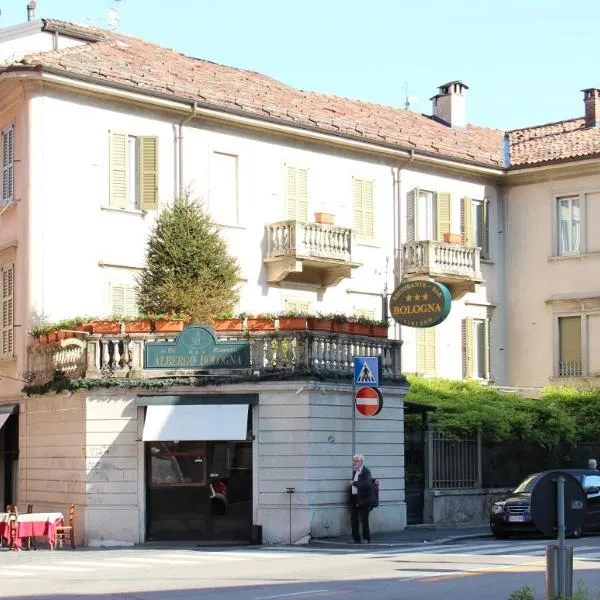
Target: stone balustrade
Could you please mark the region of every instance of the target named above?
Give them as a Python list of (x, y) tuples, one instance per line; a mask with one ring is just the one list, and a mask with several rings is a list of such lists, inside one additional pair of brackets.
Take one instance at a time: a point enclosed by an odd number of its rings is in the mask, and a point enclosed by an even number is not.
[[(250, 348), (250, 368), (244, 372), (248, 374), (271, 372), (296, 372), (340, 376), (353, 374), (353, 356), (380, 356), (383, 378), (401, 378), (401, 342), (385, 338), (306, 330), (301, 331), (229, 332), (218, 337), (223, 340), (248, 340)], [(58, 344), (50, 344), (29, 347), (29, 370), (35, 374), (35, 383), (40, 384), (50, 380), (55, 370), (61, 370), (70, 378), (84, 377), (89, 379), (116, 378), (145, 379), (155, 377), (164, 377), (165, 373), (144, 369), (144, 354), (146, 342), (155, 341), (173, 341), (177, 334), (163, 334), (159, 337), (154, 334), (88, 334), (85, 340), (64, 340)], [(187, 371), (181, 374), (187, 376), (194, 375), (194, 371)], [(177, 376), (176, 372), (168, 376)]]
[(480, 248), (464, 246), (459, 244), (427, 240), (402, 244), (400, 250), (400, 263), (403, 275), (420, 275), (436, 277), (441, 279), (445, 277), (452, 279), (465, 279), (473, 281), (481, 281), (480, 256)]

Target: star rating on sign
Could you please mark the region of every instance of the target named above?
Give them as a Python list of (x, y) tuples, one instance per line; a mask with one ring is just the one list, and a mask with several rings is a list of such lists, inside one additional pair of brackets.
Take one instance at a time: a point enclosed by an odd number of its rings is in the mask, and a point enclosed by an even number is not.
[(422, 297), (423, 300), (426, 301), (429, 299), (429, 295), (427, 294), (423, 294)]
[(416, 301), (419, 301), (421, 297), (419, 294), (416, 294), (414, 298), (415, 298)]
[(412, 298), (412, 296), (411, 295), (407, 295), (406, 297), (406, 301), (409, 302), (411, 302)]

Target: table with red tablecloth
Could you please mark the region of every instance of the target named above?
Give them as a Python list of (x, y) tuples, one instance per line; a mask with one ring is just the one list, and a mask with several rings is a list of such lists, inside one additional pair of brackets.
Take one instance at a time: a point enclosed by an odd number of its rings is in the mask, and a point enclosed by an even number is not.
[[(21, 549), (23, 540), (32, 537), (46, 537), (51, 548), (54, 548), (56, 541), (56, 528), (64, 524), (64, 517), (62, 513), (25, 513), (17, 515), (16, 530), (16, 538), (14, 544), (17, 549)], [(0, 536), (10, 545), (10, 517), (15, 517), (7, 513), (0, 513)]]

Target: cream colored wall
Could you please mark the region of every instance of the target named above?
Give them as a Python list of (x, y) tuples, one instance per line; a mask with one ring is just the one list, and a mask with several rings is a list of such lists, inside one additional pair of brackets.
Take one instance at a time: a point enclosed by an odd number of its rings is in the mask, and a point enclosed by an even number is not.
[(83, 544), (85, 537), (85, 522), (86, 490), (84, 449), (86, 445), (85, 399), (82, 394), (69, 395), (63, 394), (54, 394), (50, 396), (30, 396), (21, 402), (19, 418), (19, 456), (18, 503), (21, 510), (25, 509), (28, 504), (33, 504), (35, 512), (56, 511), (61, 512), (67, 517), (71, 503), (77, 504), (77, 516), (76, 539), (78, 544)]
[[(561, 304), (548, 305), (547, 301), (557, 296), (568, 298), (589, 295), (600, 297), (600, 246), (598, 234), (600, 230), (600, 176), (583, 176), (510, 187), (507, 192), (506, 301), (508, 344), (508, 383), (513, 386), (545, 386), (553, 376), (557, 359), (557, 342), (554, 332), (554, 313), (561, 310)], [(571, 257), (556, 257), (556, 196), (589, 193), (586, 227), (589, 244), (589, 253)]]

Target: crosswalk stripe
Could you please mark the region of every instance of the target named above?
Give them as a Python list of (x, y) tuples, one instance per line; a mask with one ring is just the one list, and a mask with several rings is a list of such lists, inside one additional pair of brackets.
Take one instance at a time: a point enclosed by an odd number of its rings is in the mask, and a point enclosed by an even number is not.
[[(25, 567), (21, 566), (19, 569), (25, 568), (29, 571), (43, 571), (54, 572), (58, 571), (71, 572), (87, 572), (93, 570), (93, 567), (88, 568), (76, 567), (72, 567), (69, 565), (65, 565), (65, 566), (53, 564), (54, 565), (28, 565)], [(6, 567), (6, 570), (10, 569), (10, 567)], [(3, 569), (4, 574), (5, 569)]]

